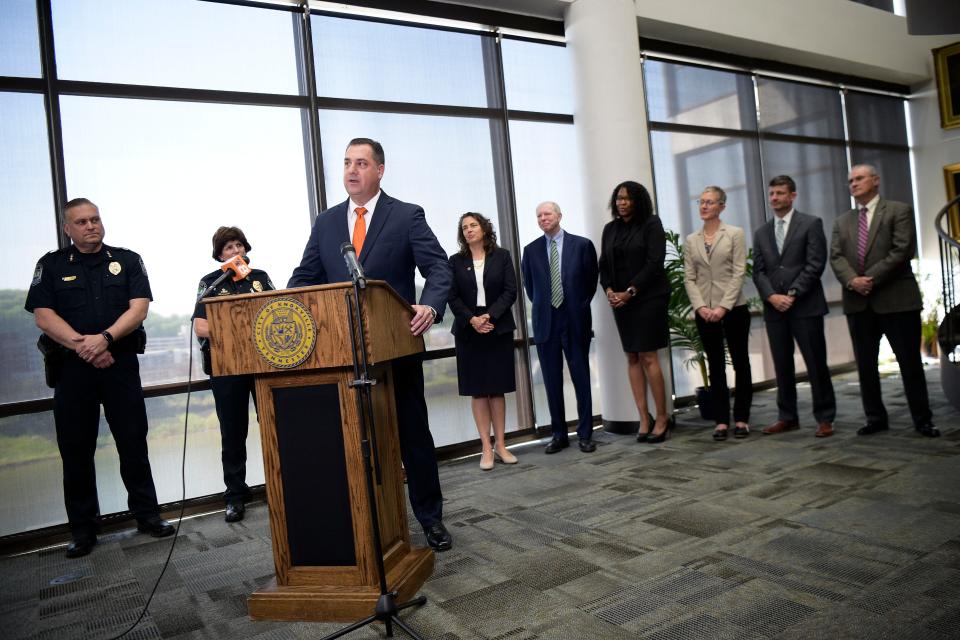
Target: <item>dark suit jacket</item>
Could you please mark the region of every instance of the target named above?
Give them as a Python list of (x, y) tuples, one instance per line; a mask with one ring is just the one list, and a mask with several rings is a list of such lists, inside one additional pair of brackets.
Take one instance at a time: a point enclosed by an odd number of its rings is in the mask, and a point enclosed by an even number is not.
[[(386, 280), (409, 304), (415, 304), (415, 269), (419, 269), (426, 281), (419, 303), (433, 308), (437, 312), (436, 323), (442, 319), (452, 278), (446, 255), (426, 221), (423, 209), (417, 205), (401, 202), (382, 191), (358, 259), (367, 278)], [(294, 287), (350, 281), (350, 276), (340, 252), (341, 244), (350, 240), (347, 214), (348, 200), (321, 213), (315, 221), (300, 264), (294, 271), (287, 286)]]
[(775, 237), (775, 217), (757, 229), (754, 238), (754, 255), (753, 278), (764, 305), (764, 316), (767, 321), (780, 319), (783, 315), (771, 306), (767, 299), (771, 294), (786, 294), (792, 289), (796, 289), (796, 300), (786, 315), (794, 317), (806, 317), (827, 315), (828, 310), (821, 279), (827, 260), (826, 240), (821, 219), (795, 210), (786, 234), (782, 255), (778, 252)]
[(923, 309), (921, 294), (910, 263), (916, 253), (917, 243), (913, 211), (910, 205), (880, 198), (868, 231), (867, 252), (865, 258), (865, 275), (874, 278), (874, 288), (869, 296), (863, 296), (845, 287), (857, 274), (857, 246), (859, 227), (859, 212), (855, 208), (839, 216), (834, 223), (831, 246), (831, 265), (839, 281), (844, 287), (842, 299), (844, 314), (860, 312), (869, 308), (878, 313), (891, 313)]
[[(596, 292), (598, 279), (598, 268), (596, 252), (593, 244), (589, 239), (564, 231), (561, 261), (561, 279), (568, 316), (568, 326), (572, 335), (588, 343), (591, 337), (592, 321), (590, 303)], [(551, 281), (545, 236), (542, 235), (524, 248), (521, 264), (524, 288), (532, 302), (532, 314), (534, 342), (538, 344), (546, 342), (551, 337)]]
[[(619, 292), (626, 290), (629, 285), (635, 287), (637, 294), (630, 302), (630, 306), (643, 306), (637, 304), (653, 298), (667, 296), (670, 292), (670, 286), (665, 274), (664, 265), (666, 240), (661, 220), (658, 216), (652, 215), (642, 222), (624, 223), (619, 217), (605, 225), (602, 234), (599, 267), (601, 287), (605, 290), (609, 288)], [(626, 226), (626, 235), (622, 242), (615, 244), (614, 238), (618, 230)]]
[[(516, 327), (511, 308), (517, 297), (516, 276), (510, 253), (506, 250), (499, 247), (486, 257), (483, 273), (483, 284), (486, 302), (486, 311), (495, 327), (493, 333), (497, 334), (512, 333)], [(451, 331), (455, 336), (462, 336), (464, 332), (476, 333), (468, 321), (477, 314), (477, 302), (478, 290), (472, 257), (457, 253), (448, 258), (453, 274), (453, 284), (451, 288), (448, 303), (454, 315), (453, 325)]]

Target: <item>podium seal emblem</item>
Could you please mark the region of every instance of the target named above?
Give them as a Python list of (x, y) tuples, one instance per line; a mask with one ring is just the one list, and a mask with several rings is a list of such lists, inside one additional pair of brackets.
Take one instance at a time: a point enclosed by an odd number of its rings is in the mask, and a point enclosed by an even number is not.
[(307, 359), (316, 347), (317, 328), (314, 320), (306, 307), (297, 299), (285, 297), (275, 299), (261, 307), (255, 318), (253, 339), (256, 350), (267, 363), (276, 368), (286, 369), (296, 367)]

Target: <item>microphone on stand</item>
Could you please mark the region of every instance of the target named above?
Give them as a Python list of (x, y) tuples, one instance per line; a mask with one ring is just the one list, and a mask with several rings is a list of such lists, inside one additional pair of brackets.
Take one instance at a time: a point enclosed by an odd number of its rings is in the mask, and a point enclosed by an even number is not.
[(348, 270), (354, 283), (361, 289), (365, 289), (366, 283), (366, 279), (362, 268), (358, 261), (354, 246), (350, 242), (345, 242), (340, 246), (340, 251), (345, 261)]
[(238, 281), (243, 279), (251, 273), (251, 269), (248, 265), (250, 259), (246, 256), (237, 255), (222, 263), (220, 268), (225, 272), (199, 295), (198, 300), (206, 297), (228, 278), (232, 276), (233, 281)]

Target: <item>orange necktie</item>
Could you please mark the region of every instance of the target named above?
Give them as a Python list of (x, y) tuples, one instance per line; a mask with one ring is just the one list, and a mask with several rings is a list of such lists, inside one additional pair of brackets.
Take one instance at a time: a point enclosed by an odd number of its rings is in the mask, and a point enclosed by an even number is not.
[(354, 228), (352, 241), (355, 251), (358, 256), (360, 255), (365, 238), (366, 232), (366, 225), (364, 216), (367, 211), (364, 207), (356, 207), (357, 219)]

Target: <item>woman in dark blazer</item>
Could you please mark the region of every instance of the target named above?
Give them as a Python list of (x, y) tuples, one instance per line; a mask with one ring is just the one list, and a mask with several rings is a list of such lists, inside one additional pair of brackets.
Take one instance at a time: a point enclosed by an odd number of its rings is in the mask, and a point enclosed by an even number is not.
[[(609, 200), (613, 218), (603, 229), (599, 262), (600, 282), (612, 309), (627, 361), (630, 385), (640, 416), (640, 425), (637, 442), (662, 443), (667, 437), (670, 424), (666, 409), (665, 382), (656, 352), (670, 344), (667, 306), (670, 288), (664, 269), (666, 239), (659, 217), (654, 214), (652, 201), (646, 189), (637, 182), (627, 181), (616, 186)], [(656, 418), (653, 424), (648, 421), (647, 390), (648, 384), (656, 406)]]
[(752, 397), (752, 382), (748, 346), (750, 327), (750, 314), (743, 288), (746, 271), (747, 248), (743, 229), (720, 221), (720, 214), (725, 208), (726, 192), (718, 186), (709, 186), (704, 189), (698, 202), (703, 228), (687, 237), (683, 252), (685, 273), (685, 286), (708, 362), (713, 415), (715, 422), (714, 440), (721, 441), (727, 439), (730, 420), (729, 390), (727, 384), (725, 342), (735, 371), (736, 393), (733, 415), (735, 422), (733, 437), (742, 438), (749, 436), (749, 420)]
[[(448, 302), (454, 316), (452, 331), (455, 337), (459, 392), (463, 396), (472, 396), (472, 409), (482, 447), (480, 466), (483, 470), (493, 469), (495, 456), (508, 465), (518, 461), (505, 447), (505, 393), (515, 392), (513, 335), (515, 324), (511, 309), (517, 297), (516, 277), (510, 252), (497, 246), (497, 237), (490, 220), (478, 213), (468, 212), (461, 216), (458, 228), (458, 242), (461, 250), (448, 258), (454, 275)], [(490, 439), (491, 424), (496, 444), (491, 448)]]

